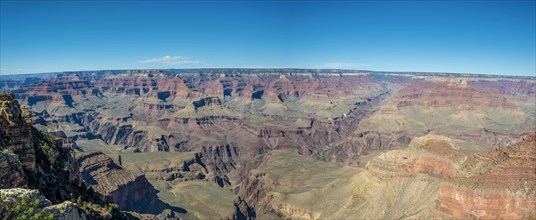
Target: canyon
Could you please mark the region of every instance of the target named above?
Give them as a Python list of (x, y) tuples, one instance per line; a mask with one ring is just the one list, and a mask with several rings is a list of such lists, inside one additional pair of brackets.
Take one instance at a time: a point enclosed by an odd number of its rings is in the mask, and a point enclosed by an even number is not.
[[(117, 204), (121, 217), (137, 219), (315, 219), (335, 218), (358, 219), (430, 218), (437, 219), (524, 219), (536, 216), (536, 81), (535, 77), (498, 76), (467, 74), (378, 72), (346, 70), (272, 69), (184, 69), (180, 70), (114, 70), (53, 73), (40, 77), (3, 76), (0, 80), (0, 89), (8, 92), (0, 96), (0, 144), (11, 153), (0, 155), (0, 177), (13, 177), (8, 181), (0, 181), (0, 188), (35, 188), (54, 205), (80, 197), (99, 205)], [(58, 170), (42, 171), (45, 164), (57, 164)], [(36, 147), (44, 141), (53, 149)], [(49, 189), (61, 179), (70, 181)]]

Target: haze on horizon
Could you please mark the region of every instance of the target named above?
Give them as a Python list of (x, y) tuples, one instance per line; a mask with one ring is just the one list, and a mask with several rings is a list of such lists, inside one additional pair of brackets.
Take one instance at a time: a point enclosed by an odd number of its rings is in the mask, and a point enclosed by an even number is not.
[(380, 71), (446, 72), (459, 73), (475, 73), (536, 76), (536, 1), (383, 2), (325, 2), (321, 1), (309, 2), (232, 1), (210, 2), (137, 1), (129, 2), (117, 1), (109, 2), (59, 1), (49, 2), (0, 0), (0, 73), (7, 74), (113, 69), (251, 68), (300, 68), (361, 69)]

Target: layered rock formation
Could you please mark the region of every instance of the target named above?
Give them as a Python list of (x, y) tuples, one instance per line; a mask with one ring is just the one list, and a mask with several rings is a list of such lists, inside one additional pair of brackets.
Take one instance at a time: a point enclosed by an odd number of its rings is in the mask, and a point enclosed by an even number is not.
[[(1, 216), (8, 219), (23, 212), (25, 207), (30, 211), (44, 210), (46, 213), (54, 215), (56, 219), (84, 219), (88, 216), (92, 218), (104, 218), (104, 213), (92, 211), (104, 209), (105, 203), (94, 192), (87, 190), (87, 186), (81, 183), (78, 173), (78, 164), (71, 154), (71, 150), (63, 147), (63, 141), (41, 132), (32, 127), (29, 112), (19, 105), (13, 94), (0, 94), (0, 112), (2, 116), (0, 120), (0, 140), (2, 152), (0, 156), (0, 189), (0, 196), (8, 198), (2, 201)], [(77, 199), (85, 204), (92, 204), (82, 212), (81, 207), (69, 201)], [(40, 201), (39, 206), (29, 209), (29, 201), (33, 202), (37, 197)], [(123, 214), (117, 212), (105, 218), (124, 218)], [(22, 202), (23, 209), (13, 209), (7, 208)], [(25, 188), (20, 190), (17, 186)]]
[(76, 157), (80, 165), (80, 170), (83, 179), (87, 184), (91, 185), (94, 190), (104, 196), (107, 202), (118, 204), (122, 209), (129, 210), (133, 210), (135, 206), (142, 202), (143, 202), (147, 205), (151, 203), (150, 199), (156, 199), (156, 191), (143, 175), (141, 176), (137, 176), (123, 169), (118, 164), (114, 163), (112, 159), (101, 152), (85, 152), (83, 153), (78, 153)]
[(14, 154), (7, 152), (0, 153), (0, 177), (3, 181), (0, 184), (0, 188), (21, 187), (27, 186), (27, 181), (26, 181), (24, 172), (22, 168), (23, 166), (16, 154)]
[(406, 88), (400, 91), (393, 101), (398, 108), (408, 106), (412, 106), (416, 105), (436, 107), (451, 106), (463, 107), (469, 109), (473, 109), (477, 107), (490, 107), (515, 108), (516, 105), (494, 93), (490, 93), (479, 91), (471, 87), (467, 86), (467, 82), (463, 81), (465, 83), (453, 83), (448, 81), (443, 83), (420, 82), (416, 83), (410, 88)]
[[(250, 170), (247, 177), (238, 187), (237, 192), (253, 205), (258, 216), (278, 216), (284, 218), (311, 219), (333, 218), (354, 219), (418, 219), (422, 218), (443, 219), (527, 219), (535, 214), (535, 167), (536, 133), (532, 133), (519, 143), (511, 146), (473, 155), (460, 152), (459, 141), (442, 136), (431, 135), (415, 138), (407, 148), (390, 151), (370, 159), (364, 169), (338, 166), (318, 161), (314, 161), (286, 150), (272, 151), (263, 155), (255, 169)], [(323, 172), (317, 171), (324, 168)]]
[(440, 190), (438, 202), (438, 210), (458, 218), (469, 218), (492, 219), (500, 218), (507, 219), (524, 219), (535, 215), (536, 201), (536, 132), (528, 135), (520, 142), (512, 146), (503, 148), (499, 148), (494, 151), (477, 154), (474, 158), (470, 158), (464, 162), (462, 166), (466, 174), (460, 177), (451, 179), (450, 183), (442, 185)]
[(453, 218), (502, 219), (523, 219), (533, 215), (536, 207), (536, 165), (536, 133), (531, 133), (520, 142), (511, 146), (473, 155), (466, 155), (456, 150), (457, 144), (451, 139), (441, 136), (426, 136), (413, 140), (408, 149), (392, 151), (384, 154), (368, 162), (367, 170), (376, 176), (390, 180), (394, 178), (408, 178), (423, 174), (442, 179), (437, 197), (436, 210), (441, 213)]
[(33, 146), (33, 142), (31, 128), (31, 116), (29, 111), (26, 107), (21, 107), (13, 94), (0, 94), (0, 126), (2, 129), (3, 136), (7, 138), (6, 140), (7, 144), (6, 149), (18, 155), (25, 170), (31, 171), (35, 170), (35, 152)]

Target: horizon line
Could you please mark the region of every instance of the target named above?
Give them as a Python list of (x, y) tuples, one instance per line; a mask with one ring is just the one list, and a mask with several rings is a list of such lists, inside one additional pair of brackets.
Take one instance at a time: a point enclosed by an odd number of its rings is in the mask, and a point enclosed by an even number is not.
[(536, 78), (536, 75), (515, 75), (503, 73), (504, 74), (490, 73), (476, 73), (450, 72), (428, 71), (412, 71), (390, 70), (372, 70), (358, 69), (336, 68), (310, 68), (288, 67), (276, 67), (272, 68), (268, 67), (213, 67), (209, 68), (203, 67), (198, 68), (135, 68), (131, 69), (127, 68), (109, 69), (78, 70), (51, 71), (43, 72), (14, 73), (1, 73), (0, 71), (0, 76), (13, 76), (43, 74), (58, 74), (65, 73), (88, 72), (115, 71), (129, 71), (152, 70), (225, 70), (234, 69), (241, 70), (239, 69), (250, 70), (305, 70), (328, 71), (358, 71), (368, 73), (388, 73), (411, 74), (442, 74), (465, 75), (491, 76), (502, 77), (527, 77)]

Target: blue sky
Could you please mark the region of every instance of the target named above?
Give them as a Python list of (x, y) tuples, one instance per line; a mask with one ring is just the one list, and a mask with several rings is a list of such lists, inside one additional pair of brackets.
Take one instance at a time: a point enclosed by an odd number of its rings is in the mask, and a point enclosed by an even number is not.
[(536, 75), (536, 1), (444, 1), (423, 2), (377, 1), (306, 2), (302, 1), (212, 1), (190, 2), (164, 1), (108, 1), (2, 1), (0, 11), (0, 71), (5, 74), (79, 70), (159, 68), (209, 68), (222, 67), (273, 68), (287, 67), (298, 68), (331, 68), (406, 71), (459, 72), (519, 75)]

